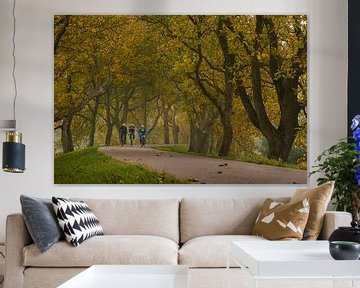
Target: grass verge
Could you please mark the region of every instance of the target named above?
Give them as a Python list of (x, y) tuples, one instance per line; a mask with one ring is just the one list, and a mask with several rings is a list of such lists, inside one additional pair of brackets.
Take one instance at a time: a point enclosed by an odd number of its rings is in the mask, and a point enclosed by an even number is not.
[(139, 165), (126, 163), (113, 159), (109, 156), (97, 151), (97, 147), (91, 147), (55, 157), (54, 164), (54, 172), (55, 184), (185, 184), (183, 182), (170, 175), (158, 173), (145, 168)]
[(155, 146), (151, 148), (169, 152), (174, 152), (190, 154), (203, 156), (207, 157), (224, 159), (231, 160), (239, 161), (243, 162), (260, 164), (281, 167), (290, 168), (303, 170), (307, 169), (306, 163), (296, 164), (287, 163), (282, 161), (272, 159), (259, 155), (250, 156), (236, 157), (222, 157), (210, 154), (200, 154), (188, 151), (188, 145), (178, 144), (180, 145), (173, 145)]

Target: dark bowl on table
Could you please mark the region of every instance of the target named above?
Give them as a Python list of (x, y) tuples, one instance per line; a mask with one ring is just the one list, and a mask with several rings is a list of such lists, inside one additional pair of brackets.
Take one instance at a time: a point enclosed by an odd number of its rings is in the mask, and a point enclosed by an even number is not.
[(329, 250), (332, 257), (336, 260), (358, 260), (360, 256), (360, 244), (356, 242), (342, 241), (331, 241), (329, 246)]

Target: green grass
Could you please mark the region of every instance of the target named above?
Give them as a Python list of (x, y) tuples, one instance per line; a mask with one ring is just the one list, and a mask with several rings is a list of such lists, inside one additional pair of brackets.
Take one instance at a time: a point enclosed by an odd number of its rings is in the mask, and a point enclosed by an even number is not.
[(96, 150), (98, 149), (94, 147), (76, 151), (55, 157), (54, 166), (54, 170), (55, 184), (185, 184), (183, 182), (170, 175), (158, 173), (145, 168), (139, 165), (126, 163), (113, 159), (109, 156)]
[(150, 147), (159, 150), (171, 152), (176, 152), (190, 154), (196, 154), (192, 152), (188, 152), (189, 146), (185, 144), (179, 144), (175, 145), (153, 146)]
[(188, 154), (199, 155), (214, 158), (226, 159), (231, 160), (239, 161), (243, 162), (260, 164), (273, 166), (290, 168), (297, 169), (306, 170), (307, 168), (306, 163), (300, 164), (293, 164), (268, 158), (264, 156), (258, 155), (251, 156), (235, 157), (222, 157), (214, 155), (204, 154), (199, 154), (192, 152), (188, 152), (188, 145), (176, 145), (156, 146), (152, 147), (152, 148), (164, 151), (173, 152), (184, 153)]

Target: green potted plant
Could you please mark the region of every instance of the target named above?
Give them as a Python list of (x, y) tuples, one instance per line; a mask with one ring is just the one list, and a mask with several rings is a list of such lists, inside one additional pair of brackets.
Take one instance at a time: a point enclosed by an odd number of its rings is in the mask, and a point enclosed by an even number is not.
[(360, 217), (359, 212), (360, 214), (360, 115), (357, 115), (353, 118), (351, 128), (354, 136), (349, 139), (343, 139), (338, 143), (323, 151), (316, 159), (317, 165), (313, 166), (314, 170), (309, 174), (321, 173), (317, 181), (319, 185), (329, 181), (335, 181), (334, 192), (332, 196), (333, 202), (337, 211), (347, 211), (352, 213), (353, 219), (359, 223)]

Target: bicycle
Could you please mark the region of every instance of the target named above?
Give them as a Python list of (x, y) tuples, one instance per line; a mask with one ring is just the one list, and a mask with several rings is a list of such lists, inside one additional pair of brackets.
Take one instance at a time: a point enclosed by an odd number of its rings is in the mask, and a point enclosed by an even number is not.
[(141, 147), (144, 147), (145, 145), (145, 135), (141, 135), (140, 139)]
[(129, 134), (130, 142), (131, 146), (133, 146), (133, 144), (135, 137), (135, 133), (131, 133)]

